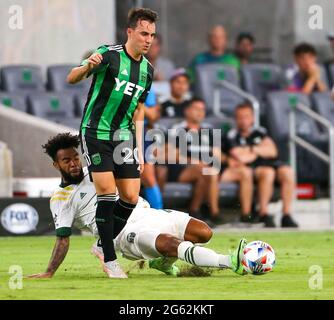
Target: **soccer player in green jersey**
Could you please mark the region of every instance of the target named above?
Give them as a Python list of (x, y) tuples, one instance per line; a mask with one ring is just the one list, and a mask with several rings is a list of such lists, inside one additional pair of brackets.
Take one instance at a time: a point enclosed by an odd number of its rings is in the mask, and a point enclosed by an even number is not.
[[(77, 83), (93, 74), (93, 79), (88, 95), (81, 126), (81, 145), (97, 194), (98, 203), (96, 213), (96, 221), (103, 248), (105, 266), (104, 270), (110, 278), (123, 278), (127, 277), (118, 263), (114, 247), (113, 240), (123, 228), (128, 218), (137, 204), (140, 188), (140, 174), (143, 169), (142, 140), (142, 134), (144, 115), (144, 102), (150, 89), (153, 77), (153, 68), (144, 56), (149, 50), (155, 35), (155, 23), (158, 17), (153, 10), (142, 8), (136, 8), (129, 11), (127, 29), (127, 41), (125, 45), (101, 46), (87, 59), (82, 62), (81, 66), (72, 69), (67, 78), (69, 83)], [(117, 187), (120, 197), (117, 201), (116, 192)]]

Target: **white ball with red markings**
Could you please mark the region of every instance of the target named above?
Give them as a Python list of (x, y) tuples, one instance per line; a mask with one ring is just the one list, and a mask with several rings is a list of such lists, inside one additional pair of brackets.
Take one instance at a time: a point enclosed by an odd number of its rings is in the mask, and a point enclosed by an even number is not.
[(274, 268), (275, 264), (275, 254), (274, 250), (268, 243), (259, 240), (248, 243), (243, 250), (244, 256), (242, 260), (242, 264), (245, 272), (257, 275), (264, 274), (270, 272)]

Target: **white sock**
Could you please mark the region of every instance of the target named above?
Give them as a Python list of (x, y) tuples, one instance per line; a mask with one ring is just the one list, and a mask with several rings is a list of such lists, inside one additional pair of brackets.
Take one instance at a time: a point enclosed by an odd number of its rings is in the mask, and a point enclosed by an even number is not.
[(231, 266), (230, 256), (218, 254), (214, 251), (210, 249), (204, 247), (196, 246), (192, 243), (188, 241), (184, 241), (179, 244), (178, 250), (178, 258), (191, 264), (202, 267), (230, 268)]

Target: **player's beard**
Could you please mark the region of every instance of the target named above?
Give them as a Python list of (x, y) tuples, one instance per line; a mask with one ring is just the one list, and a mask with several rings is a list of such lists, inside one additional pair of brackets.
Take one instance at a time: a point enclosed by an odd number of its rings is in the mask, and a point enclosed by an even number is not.
[(73, 176), (69, 173), (66, 172), (61, 169), (60, 170), (62, 177), (63, 182), (65, 182), (67, 184), (79, 184), (84, 178), (84, 173), (82, 167), (78, 176)]

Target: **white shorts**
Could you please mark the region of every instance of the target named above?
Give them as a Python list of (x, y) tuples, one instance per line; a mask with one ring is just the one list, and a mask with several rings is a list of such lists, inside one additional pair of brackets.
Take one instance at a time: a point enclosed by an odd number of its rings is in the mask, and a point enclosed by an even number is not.
[(120, 250), (123, 256), (128, 259), (135, 260), (156, 258), (162, 256), (156, 249), (155, 245), (157, 237), (161, 234), (168, 234), (184, 241), (184, 235), (188, 224), (191, 218), (187, 213), (173, 210), (158, 210), (149, 208), (142, 212), (134, 212), (128, 220), (127, 224), (115, 240), (116, 249)]

